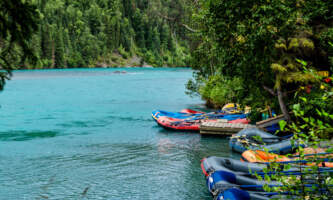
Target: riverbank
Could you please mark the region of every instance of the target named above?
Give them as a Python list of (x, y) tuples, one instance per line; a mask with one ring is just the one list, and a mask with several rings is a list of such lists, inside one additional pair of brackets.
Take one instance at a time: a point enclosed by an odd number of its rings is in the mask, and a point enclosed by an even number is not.
[[(36, 65), (29, 64), (25, 63), (27, 64), (20, 66), (16, 67), (17, 71), (19, 69), (27, 70), (32, 69), (56, 69), (79, 68), (129, 68), (133, 67), (152, 68), (162, 68), (160, 67), (167, 68), (190, 68), (186, 65), (174, 65), (168, 61), (160, 62), (156, 62), (153, 57), (150, 59), (145, 56), (138, 54), (130, 54), (123, 51), (121, 55), (119, 52), (115, 52), (109, 55), (100, 57), (97, 60), (90, 64), (84, 65), (84, 67), (80, 66), (81, 65), (75, 66), (71, 66), (65, 65), (58, 67), (51, 62), (53, 61), (38, 60)], [(178, 58), (169, 58), (172, 60)]]

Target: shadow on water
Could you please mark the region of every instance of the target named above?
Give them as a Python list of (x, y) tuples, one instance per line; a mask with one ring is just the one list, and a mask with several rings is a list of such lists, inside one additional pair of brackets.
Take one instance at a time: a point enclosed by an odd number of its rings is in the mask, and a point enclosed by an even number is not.
[(131, 122), (135, 121), (142, 122), (148, 122), (152, 121), (150, 116), (148, 115), (149, 117), (144, 116), (142, 117), (138, 117), (124, 116), (114, 115), (110, 115), (105, 118), (109, 119), (122, 121)]
[(122, 121), (131, 122), (150, 122), (151, 120), (151, 118), (135, 117), (118, 116), (114, 115), (109, 115), (111, 116), (104, 117), (103, 119), (91, 120), (80, 120), (61, 123), (55, 124), (58, 126), (66, 128), (88, 127), (104, 127), (108, 126), (116, 121), (124, 122)]
[(50, 138), (55, 137), (60, 134), (60, 132), (54, 131), (10, 131), (8, 132), (0, 132), (0, 141), (24, 141), (36, 139), (46, 138)]
[(158, 125), (155, 126), (159, 128), (158, 133), (166, 135), (174, 135), (172, 134), (179, 135), (198, 135), (198, 133), (194, 131), (187, 131), (177, 130), (177, 131), (170, 129), (165, 128)]

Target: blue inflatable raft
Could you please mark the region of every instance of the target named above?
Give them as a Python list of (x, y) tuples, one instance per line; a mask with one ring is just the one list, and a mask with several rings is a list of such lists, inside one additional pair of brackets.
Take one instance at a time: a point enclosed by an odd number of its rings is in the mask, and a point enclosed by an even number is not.
[(246, 118), (248, 116), (245, 114), (228, 114), (221, 112), (201, 113), (191, 113), (175, 112), (171, 112), (160, 110), (156, 110), (152, 112), (152, 115), (153, 119), (157, 120), (159, 117), (163, 116), (172, 118), (177, 119), (191, 120), (210, 119), (226, 119), (229, 121), (233, 120)]
[(216, 197), (215, 199), (218, 200), (268, 200), (272, 198), (279, 199), (281, 199), (279, 195), (277, 193), (261, 192), (253, 192), (244, 190), (237, 188), (231, 188), (220, 192)]
[[(256, 176), (270, 176), (278, 172), (274, 171), (265, 173), (265, 168), (269, 167), (270, 163), (263, 164), (242, 162), (238, 160), (228, 158), (211, 156), (202, 160), (201, 165), (202, 170), (206, 178), (206, 183), (209, 191), (215, 198), (220, 200), (224, 199), (239, 200), (266, 200), (273, 196), (275, 198), (279, 198), (279, 194), (283, 196), (290, 193), (284, 191), (283, 195), (276, 192), (264, 192), (263, 187), (265, 185), (272, 187), (277, 187), (281, 186), (281, 183), (274, 181), (269, 182), (258, 180)], [(289, 168), (287, 171), (283, 171), (283, 167), (279, 168), (279, 172), (288, 175), (299, 175), (302, 173), (299, 168), (299, 166)], [(311, 187), (315, 184), (318, 184), (317, 180), (309, 178), (307, 181), (306, 187)], [(331, 168), (322, 167), (319, 171), (331, 173), (332, 172)], [(304, 166), (302, 167), (306, 168), (309, 166)], [(282, 166), (285, 163), (281, 163)], [(318, 175), (314, 175), (314, 178)], [(310, 166), (309, 170), (311, 170)]]
[(230, 138), (229, 145), (232, 150), (237, 152), (242, 153), (247, 150), (255, 150), (267, 148), (269, 152), (273, 153), (282, 154), (286, 154), (292, 152), (297, 146), (297, 144), (292, 145), (290, 138), (293, 135), (291, 135), (284, 137), (279, 137), (263, 131), (256, 128), (253, 128), (249, 129), (245, 129), (239, 132), (235, 135), (234, 135)]

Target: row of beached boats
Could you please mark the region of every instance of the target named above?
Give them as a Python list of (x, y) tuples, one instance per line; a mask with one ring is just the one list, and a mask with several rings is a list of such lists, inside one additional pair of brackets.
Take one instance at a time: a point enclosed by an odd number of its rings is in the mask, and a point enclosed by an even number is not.
[(250, 122), (247, 118), (247, 114), (241, 112), (238, 105), (230, 103), (223, 107), (221, 111), (215, 112), (210, 112), (206, 113), (189, 109), (184, 109), (179, 112), (171, 112), (160, 110), (153, 111), (152, 114), (153, 119), (157, 122), (157, 124), (167, 129), (186, 131), (200, 131), (200, 124), (204, 122), (215, 122), (222, 119), (230, 123), (238, 123), (247, 124)]
[[(203, 159), (201, 163), (202, 171), (206, 178), (206, 182), (208, 189), (216, 200), (228, 199), (233, 200), (253, 200), (284, 199), (293, 195), (289, 191), (280, 192), (265, 192), (263, 187), (280, 187), (281, 189), (282, 184), (276, 181), (272, 181), (268, 182), (263, 180), (259, 180), (258, 177), (270, 177), (275, 174), (282, 174), (300, 176), (307, 170), (313, 170), (309, 167), (316, 165), (319, 167), (318, 172), (323, 176), (329, 177), (333, 175), (333, 162), (329, 158), (333, 156), (332, 154), (325, 152), (325, 148), (319, 148), (315, 149), (306, 147), (306, 145), (302, 145), (304, 148), (304, 157), (312, 157), (316, 156), (317, 161), (311, 161), (301, 160), (299, 155), (295, 154), (291, 156), (280, 155), (283, 154), (291, 154), (300, 144), (291, 141), (291, 135), (280, 137), (263, 131), (258, 129), (253, 128), (251, 129), (245, 129), (234, 135), (230, 138), (229, 145), (232, 150), (241, 154), (241, 159), (237, 160), (229, 158), (211, 156)], [(320, 184), (317, 173), (312, 178), (306, 179), (305, 187), (312, 188)], [(320, 191), (330, 197), (331, 188), (321, 188), (315, 187), (313, 192)], [(278, 169), (272, 169), (267, 171), (272, 165), (273, 162), (279, 165)], [(292, 166), (289, 170), (284, 170), (284, 164), (291, 164)]]
[[(321, 162), (312, 163), (299, 159), (299, 155), (287, 156), (282, 155), (292, 153), (300, 144), (291, 141), (292, 134), (290, 135), (278, 136), (256, 128), (250, 129), (244, 129), (230, 137), (229, 144), (231, 150), (242, 154), (241, 159), (239, 160), (229, 158), (212, 156), (202, 159), (201, 164), (202, 171), (205, 177), (207, 186), (209, 191), (215, 200), (221, 200), (225, 199), (236, 200), (265, 200), (273, 198), (278, 199), (282, 199), (291, 194), (287, 191), (283, 192), (265, 192), (263, 187), (278, 187), (282, 184), (276, 181), (267, 182), (263, 180), (259, 180), (258, 177), (270, 176), (277, 173), (282, 174), (299, 176), (301, 174), (300, 167), (304, 169), (314, 165), (318, 165), (320, 174), (333, 175), (333, 161), (327, 158), (333, 154), (326, 153), (324, 148), (312, 149), (302, 145), (305, 149), (305, 156), (312, 156), (316, 155), (321, 158)], [(228, 104), (227, 107), (218, 112), (210, 112), (208, 113), (186, 109), (179, 112), (170, 112), (158, 110), (153, 112), (152, 117), (159, 125), (167, 129), (189, 131), (199, 131), (201, 122), (214, 121), (223, 119), (229, 123), (248, 123), (247, 114), (241, 112), (236, 104)], [(270, 168), (272, 162), (277, 163), (281, 166), (279, 171), (271, 170), (268, 174), (266, 168)], [(312, 187), (319, 184), (317, 179), (309, 179), (309, 182), (304, 185), (307, 187)], [(289, 163), (296, 166), (284, 171), (283, 165)], [(320, 188), (321, 192), (325, 193), (330, 192), (327, 188)]]

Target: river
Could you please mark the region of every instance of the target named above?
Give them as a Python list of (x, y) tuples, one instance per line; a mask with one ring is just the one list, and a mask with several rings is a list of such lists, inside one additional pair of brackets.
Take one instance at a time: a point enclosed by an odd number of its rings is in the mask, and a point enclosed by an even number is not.
[(196, 133), (167, 131), (155, 124), (151, 117), (151, 111), (158, 109), (173, 111), (178, 111), (184, 108), (203, 109), (203, 103), (199, 97), (190, 97), (185, 94), (185, 83), (192, 75), (192, 71), (188, 69), (160, 68), (156, 69), (142, 68), (127, 68), (123, 69), (78, 69), (15, 71), (14, 76), (6, 85), (4, 91), (0, 93), (0, 199), (135, 199), (198, 200), (212, 199), (205, 185), (205, 181), (200, 168), (200, 161), (203, 157), (211, 155), (224, 156), (233, 156), (228, 147), (228, 140), (221, 138), (203, 137)]

